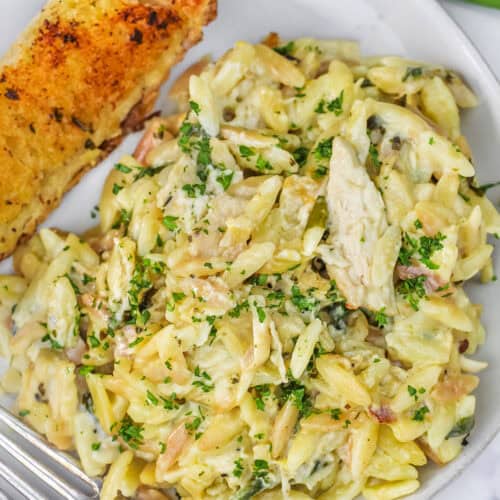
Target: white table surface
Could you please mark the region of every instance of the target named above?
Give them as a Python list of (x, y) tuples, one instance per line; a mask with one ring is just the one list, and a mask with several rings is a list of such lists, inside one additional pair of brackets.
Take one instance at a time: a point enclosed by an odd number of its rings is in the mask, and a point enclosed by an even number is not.
[[(459, 477), (448, 487), (436, 496), (436, 500), (500, 500), (500, 434), (475, 461), (461, 473)], [(442, 5), (473, 42), (500, 81), (500, 10), (492, 9), (450, 0), (444, 0)], [(490, 336), (499, 332), (489, 332)], [(499, 152), (500, 150), (500, 137), (499, 139)]]

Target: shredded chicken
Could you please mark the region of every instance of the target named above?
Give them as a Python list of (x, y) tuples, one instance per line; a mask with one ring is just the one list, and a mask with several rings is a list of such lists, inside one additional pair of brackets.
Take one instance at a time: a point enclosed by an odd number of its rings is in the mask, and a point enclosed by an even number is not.
[[(352, 147), (346, 140), (336, 137), (333, 142), (327, 193), (327, 199), (329, 211), (330, 243), (332, 250), (327, 266), (329, 273), (334, 279), (350, 305), (357, 307), (366, 307), (372, 310), (378, 310), (385, 307), (388, 312), (393, 311), (395, 302), (392, 273), (400, 246), (399, 230), (388, 226), (382, 197), (363, 166), (359, 162)], [(380, 254), (383, 259), (374, 260)]]

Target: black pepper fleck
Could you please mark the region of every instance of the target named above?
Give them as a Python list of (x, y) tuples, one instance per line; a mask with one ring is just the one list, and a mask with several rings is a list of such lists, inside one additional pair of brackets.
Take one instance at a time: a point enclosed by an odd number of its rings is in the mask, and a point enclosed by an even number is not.
[(156, 11), (152, 11), (149, 15), (148, 19), (147, 21), (148, 25), (152, 26), (156, 24), (158, 17), (158, 16)]
[(84, 145), (85, 149), (87, 149), (92, 150), (96, 148), (95, 144), (90, 138), (86, 140)]
[(63, 42), (66, 43), (76, 43), (77, 41), (77, 40), (76, 36), (71, 33), (65, 33), (63, 36)]
[(82, 130), (86, 132), (92, 132), (92, 126), (84, 123), (75, 116), (73, 114), (71, 118), (73, 124)]
[(4, 95), (9, 99), (12, 100), (19, 100), (20, 98), (18, 93), (15, 89), (11, 88), (7, 88), (7, 89)]
[(130, 40), (138, 44), (142, 44), (143, 40), (143, 35), (141, 31), (139, 29), (135, 28), (133, 33), (130, 37)]
[(62, 121), (63, 117), (63, 115), (62, 108), (54, 107), (56, 108), (53, 108), (52, 116), (56, 121), (60, 123)]
[(398, 152), (401, 148), (402, 142), (401, 143), (401, 138), (398, 136), (394, 136), (390, 141), (392, 145), (392, 149), (394, 150), (398, 150)]

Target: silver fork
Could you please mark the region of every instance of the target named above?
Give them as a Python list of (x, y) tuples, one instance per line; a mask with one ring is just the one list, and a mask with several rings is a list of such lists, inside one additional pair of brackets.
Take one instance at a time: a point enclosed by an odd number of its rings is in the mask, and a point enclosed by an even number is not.
[[(0, 477), (22, 496), (29, 500), (54, 500), (58, 498), (74, 500), (99, 499), (101, 481), (89, 478), (81, 469), (76, 460), (52, 447), (43, 440), (43, 438), (29, 428), (0, 404), (0, 422), (8, 428), (10, 432), (0, 431), (0, 449), (15, 460), (0, 462)], [(42, 487), (36, 487), (37, 479)], [(30, 454), (29, 450), (30, 446), (34, 449)], [(12, 434), (11, 438), (8, 434)]]

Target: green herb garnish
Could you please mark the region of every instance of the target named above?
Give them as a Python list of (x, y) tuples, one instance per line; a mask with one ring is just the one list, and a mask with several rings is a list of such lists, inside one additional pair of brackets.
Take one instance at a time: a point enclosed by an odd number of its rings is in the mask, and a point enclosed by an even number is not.
[(201, 109), (199, 104), (197, 102), (190, 100), (189, 103), (189, 105), (192, 111), (197, 115), (199, 114)]
[(121, 422), (118, 434), (132, 449), (136, 449), (143, 443), (144, 439), (142, 434), (144, 429), (142, 424), (135, 424), (127, 414)]
[(291, 56), (295, 49), (295, 45), (294, 41), (290, 41), (285, 45), (279, 47), (275, 47), (273, 50), (283, 56), (288, 58), (291, 57)]
[(424, 405), (415, 411), (412, 420), (416, 421), (423, 422), (425, 418), (425, 415), (430, 412), (429, 408), (428, 407)]
[(232, 473), (235, 477), (240, 478), (242, 475), (244, 471), (243, 461), (241, 458), (234, 461), (234, 466), (235, 466)]
[(419, 276), (407, 279), (400, 282), (398, 286), (398, 291), (415, 311), (419, 310), (418, 304), (421, 298), (425, 297), (426, 295), (424, 284), (426, 280), (426, 276)]
[(417, 78), (422, 76), (423, 72), (423, 71), (422, 67), (408, 67), (402, 79), (403, 82), (405, 82), (410, 78)]
[(445, 439), (449, 439), (452, 438), (466, 435), (470, 433), (474, 426), (475, 422), (474, 416), (473, 415), (459, 419), (451, 430), (447, 435)]

